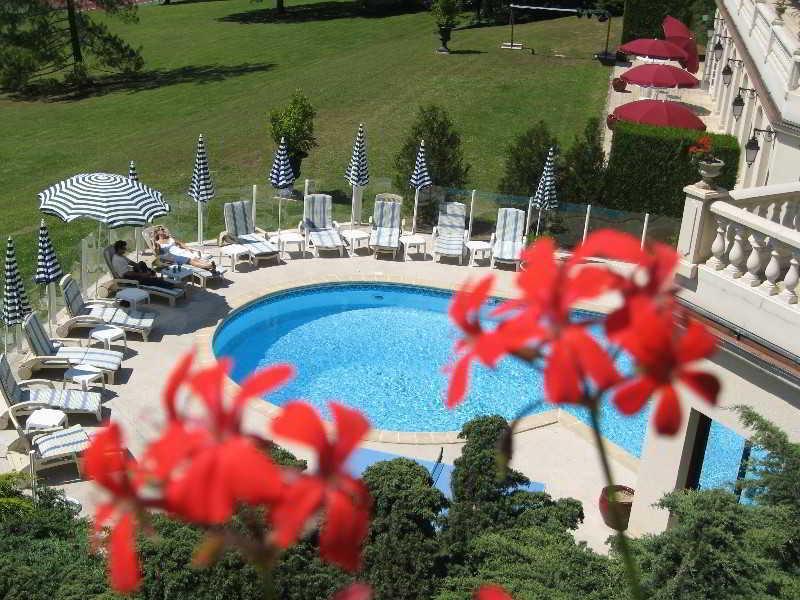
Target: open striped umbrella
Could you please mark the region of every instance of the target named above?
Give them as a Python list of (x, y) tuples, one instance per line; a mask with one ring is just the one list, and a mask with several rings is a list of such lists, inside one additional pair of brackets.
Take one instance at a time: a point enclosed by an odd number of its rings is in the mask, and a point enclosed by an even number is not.
[(8, 327), (21, 324), (26, 316), (32, 312), (19, 272), (17, 264), (15, 248), (12, 238), (9, 237), (7, 243), (4, 276), (2, 319), (7, 331)]
[(39, 193), (40, 210), (45, 213), (55, 215), (67, 223), (83, 217), (91, 218), (111, 228), (126, 226), (143, 226), (159, 216), (167, 214), (170, 209), (160, 193), (150, 187), (121, 175), (104, 173), (92, 173), (75, 175)]
[(198, 220), (198, 243), (202, 248), (203, 242), (203, 211), (202, 206), (210, 201), (215, 196), (215, 188), (210, 173), (208, 160), (203, 135), (201, 134), (198, 139), (195, 160), (190, 187), (188, 194), (197, 204)]
[(424, 140), (421, 140), (417, 155), (415, 161), (414, 169), (409, 181), (409, 187), (415, 188), (415, 196), (413, 217), (412, 224), (412, 236), (416, 231), (416, 226), (419, 197), (419, 193), (422, 188), (428, 187), (434, 185), (429, 174), (425, 155)]
[(128, 178), (134, 181), (138, 182), (140, 180), (139, 179), (135, 163), (134, 161), (130, 161), (129, 165)]
[[(283, 136), (275, 153), (268, 177), (270, 184), (275, 188), (279, 190), (288, 190), (293, 184), (295, 179), (294, 174), (289, 161), (287, 145)], [(279, 194), (279, 200), (278, 223), (278, 239), (280, 244), (282, 202), (283, 194)]]
[[(366, 141), (364, 126), (360, 124), (353, 147), (350, 162), (345, 174), (345, 178), (352, 187), (353, 191), (351, 206), (351, 224), (355, 224), (355, 216), (358, 212), (358, 222), (361, 223), (361, 189), (369, 183), (369, 178)], [(355, 208), (358, 204), (358, 210)]]
[[(548, 153), (540, 180), (535, 195), (532, 200), (533, 206), (538, 209), (538, 215), (536, 233), (538, 236), (542, 211), (552, 210), (558, 207), (555, 168), (555, 148), (551, 147)], [(529, 222), (526, 228), (526, 233), (529, 228)]]
[(63, 275), (63, 273), (50, 238), (48, 230), (43, 218), (40, 224), (38, 239), (37, 266), (34, 278), (35, 283), (42, 285), (47, 285), (48, 297), (48, 322), (51, 328), (52, 334), (52, 324), (55, 319), (55, 312), (54, 308), (55, 292), (54, 285)]

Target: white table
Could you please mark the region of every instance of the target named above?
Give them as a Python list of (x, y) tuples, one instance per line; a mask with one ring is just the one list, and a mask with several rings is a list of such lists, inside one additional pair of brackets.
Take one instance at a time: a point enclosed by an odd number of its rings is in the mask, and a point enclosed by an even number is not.
[(240, 244), (231, 244), (219, 247), (219, 262), (221, 266), (223, 257), (229, 258), (230, 262), (230, 266), (233, 271), (235, 271), (237, 260), (243, 256), (245, 256), (248, 261), (252, 263), (254, 259), (251, 251), (247, 246)]
[[(486, 241), (474, 240), (473, 241), (469, 241), (465, 244), (469, 252), (469, 266), (476, 266), (475, 261), (479, 259), (485, 259), (490, 258), (492, 249), (490, 244)], [(480, 252), (480, 256), (476, 255)]]
[(353, 229), (340, 231), (340, 236), (346, 241), (349, 247), (349, 253), (351, 257), (358, 248), (367, 245), (370, 235), (369, 233), (361, 230)]
[(85, 392), (88, 391), (89, 384), (100, 382), (101, 386), (105, 390), (104, 372), (100, 369), (91, 365), (83, 364), (79, 364), (71, 367), (64, 373), (64, 379), (65, 383), (64, 387), (66, 387), (66, 381), (69, 380), (81, 385), (81, 389)]
[(298, 251), (302, 253), (302, 254), (305, 259), (306, 241), (304, 236), (298, 232), (290, 231), (283, 231), (279, 234), (271, 238), (270, 237), (270, 242), (276, 243), (281, 254), (288, 253), (286, 249), (286, 244), (293, 244), (297, 245)]
[(124, 347), (127, 348), (127, 342), (126, 333), (123, 329), (109, 325), (100, 325), (90, 330), (89, 335), (90, 340), (101, 342), (104, 346), (106, 350), (110, 350), (111, 343), (117, 341), (122, 340)]
[(161, 272), (162, 278), (174, 284), (184, 286), (194, 275), (194, 270), (181, 266), (174, 265), (176, 266), (165, 267)]
[(409, 251), (415, 251), (415, 253), (420, 254), (420, 248), (424, 259), (427, 254), (427, 241), (423, 236), (416, 234), (408, 234), (400, 237), (399, 239), (403, 246), (403, 255), (404, 261), (408, 259)]
[(137, 309), (140, 302), (149, 303), (150, 301), (150, 297), (148, 292), (139, 288), (131, 287), (127, 287), (120, 290), (116, 293), (116, 299), (119, 300), (127, 301), (132, 309)]
[(63, 411), (55, 409), (43, 408), (33, 411), (28, 417), (25, 424), (25, 432), (33, 432), (39, 430), (59, 429), (67, 425), (67, 416)]

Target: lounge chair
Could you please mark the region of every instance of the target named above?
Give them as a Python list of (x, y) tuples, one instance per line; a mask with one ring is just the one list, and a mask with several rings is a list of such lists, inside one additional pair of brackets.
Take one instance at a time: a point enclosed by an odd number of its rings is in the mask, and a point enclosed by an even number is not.
[(338, 250), (340, 256), (344, 256), (344, 243), (339, 234), (338, 229), (339, 225), (332, 219), (332, 199), (330, 195), (320, 194), (312, 194), (304, 196), (304, 215), (300, 227), (306, 238), (306, 246), (310, 242), (319, 257), (319, 250)]
[(280, 256), (277, 248), (265, 238), (265, 231), (255, 226), (252, 217), (252, 203), (248, 201), (237, 201), (224, 204), (223, 210), (226, 230), (220, 233), (218, 240), (220, 246), (226, 243), (235, 243), (247, 248), (256, 261), (265, 260), (274, 260), (280, 263)]
[(113, 246), (107, 246), (103, 251), (103, 256), (109, 273), (111, 277), (111, 285), (118, 288), (131, 287), (135, 287), (145, 291), (151, 296), (159, 297), (168, 301), (171, 307), (175, 305), (176, 300), (185, 296), (185, 291), (180, 288), (168, 288), (144, 284), (136, 280), (117, 277), (114, 272), (111, 262), (115, 252)]
[[(81, 473), (80, 457), (90, 444), (90, 438), (82, 426), (78, 425), (62, 429), (39, 431), (25, 431), (21, 426), (12, 408), (8, 415), (18, 434), (19, 441), (28, 456), (29, 469), (33, 471), (30, 475), (42, 470), (74, 462), (80, 477)], [(19, 462), (11, 458), (14, 451), (9, 451), (12, 466), (19, 467)], [(25, 458), (18, 455), (12, 458)]]
[[(159, 265), (166, 266), (171, 266), (177, 264), (170, 259), (169, 255), (161, 251), (160, 247), (156, 242), (154, 234), (156, 226), (150, 226), (142, 230), (142, 236), (148, 249), (154, 256)], [(197, 267), (187, 263), (180, 265), (185, 269), (192, 271), (193, 275), (199, 282), (201, 287), (206, 287), (208, 279), (221, 279), (227, 270), (218, 264), (216, 272), (212, 272), (208, 270)], [(215, 258), (210, 255), (201, 255), (204, 260), (212, 260)], [(156, 264), (154, 260), (154, 269)]]
[[(17, 381), (5, 354), (0, 354), (0, 429), (7, 427), (8, 413), (13, 410), (16, 416), (28, 415), (38, 408), (47, 408), (60, 410), (65, 413), (92, 414), (100, 421), (101, 417), (101, 397), (98, 393), (88, 392), (77, 389), (56, 389), (54, 382), (46, 379), (34, 379)], [(27, 389), (34, 385), (47, 386), (47, 389)]]
[(491, 268), (498, 262), (514, 264), (515, 270), (519, 269), (521, 253), (524, 247), (525, 212), (521, 210), (512, 208), (500, 208), (498, 212), (496, 231), (492, 235), (490, 242), (492, 250)]
[(378, 252), (392, 252), (394, 260), (396, 258), (400, 243), (399, 241), (401, 229), (400, 203), (380, 200), (375, 200), (373, 216), (369, 219), (373, 228), (370, 234), (369, 245), (373, 250), (377, 259)]
[(438, 254), (440, 262), (442, 256), (458, 257), (459, 264), (462, 264), (467, 236), (466, 225), (466, 208), (464, 204), (457, 202), (448, 202), (440, 205), (437, 225), (433, 230), (434, 245), (433, 254), (435, 260)]
[(85, 364), (93, 366), (101, 370), (107, 377), (108, 383), (113, 383), (114, 375), (121, 367), (123, 356), (121, 352), (96, 348), (68, 346), (66, 344), (71, 342), (80, 344), (80, 340), (59, 338), (51, 339), (45, 331), (36, 315), (31, 313), (23, 322), (23, 331), (31, 351), (23, 360), (18, 372), (21, 378), (28, 379), (33, 371), (45, 368), (67, 369), (72, 366), (80, 364)]
[(71, 275), (65, 275), (60, 282), (61, 287), (69, 319), (57, 327), (58, 336), (66, 337), (72, 328), (92, 328), (102, 324), (112, 325), (127, 332), (138, 333), (146, 342), (156, 317), (156, 313), (145, 313), (137, 311), (125, 311), (110, 300), (85, 300), (78, 285)]

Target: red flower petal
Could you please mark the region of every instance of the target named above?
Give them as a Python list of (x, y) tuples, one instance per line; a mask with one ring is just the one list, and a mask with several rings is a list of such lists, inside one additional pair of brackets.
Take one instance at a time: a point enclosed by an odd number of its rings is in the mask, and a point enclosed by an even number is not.
[(673, 435), (680, 429), (682, 413), (676, 392), (671, 385), (660, 387), (660, 396), (657, 403), (654, 421), (657, 431), (662, 434), (669, 435)]
[(513, 600), (511, 596), (499, 585), (484, 585), (475, 592), (474, 596), (474, 600)]
[(139, 565), (135, 545), (135, 522), (133, 516), (129, 513), (125, 513), (121, 517), (111, 533), (110, 538), (109, 576), (114, 589), (122, 593), (129, 593), (135, 591), (139, 585), (140, 577)]
[(171, 372), (164, 390), (164, 403), (170, 420), (175, 420), (178, 418), (176, 405), (177, 399), (177, 393), (179, 389), (187, 380), (194, 358), (194, 349), (183, 356)]
[(715, 376), (709, 373), (684, 370), (680, 373), (679, 377), (681, 381), (710, 404), (715, 406), (720, 390), (720, 382)]
[(273, 527), (274, 541), (279, 548), (286, 548), (293, 544), (301, 534), (306, 523), (318, 510), (322, 504), (324, 492), (324, 484), (321, 479), (311, 476), (299, 476), (286, 490), (281, 501), (270, 512), (270, 517)]
[(336, 439), (329, 457), (320, 456), (320, 460), (326, 461), (327, 473), (332, 473), (339, 470), (343, 464), (358, 445), (370, 429), (369, 421), (359, 411), (335, 402), (329, 403), (336, 427)]
[(83, 467), (87, 478), (92, 479), (117, 497), (133, 495), (133, 490), (129, 480), (128, 463), (122, 446), (120, 425), (111, 423), (93, 436), (90, 446), (86, 450), (83, 457)]
[(461, 329), (470, 335), (473, 335), (480, 332), (480, 324), (476, 315), (486, 300), (494, 282), (494, 275), (490, 274), (484, 277), (473, 285), (468, 282), (454, 296), (449, 308), (449, 316)]
[(560, 267), (555, 259), (555, 242), (549, 238), (541, 238), (522, 252), (521, 261), (530, 267), (520, 272), (517, 277), (517, 285), (524, 293), (525, 297), (538, 303), (546, 303), (550, 296), (554, 287), (560, 276)]
[(241, 412), (245, 405), (250, 399), (259, 397), (281, 386), (294, 377), (295, 371), (293, 366), (288, 364), (279, 364), (258, 371), (248, 377), (243, 381), (239, 390), (234, 399), (229, 418), (229, 426), (238, 431)]
[(210, 367), (197, 371), (189, 378), (188, 383), (194, 393), (200, 397), (209, 413), (213, 422), (219, 430), (224, 429), (226, 424), (225, 409), (223, 402), (223, 388), (225, 379), (231, 367), (231, 359), (223, 358)]
[(359, 481), (343, 475), (340, 482), (345, 489), (339, 488), (328, 491), (326, 499), (325, 519), (319, 537), (321, 558), (351, 572), (357, 572), (361, 566), (361, 550), (369, 528), (370, 496), (365, 486)]
[(321, 456), (328, 452), (329, 444), (323, 424), (316, 410), (308, 404), (296, 401), (285, 404), (282, 410), (272, 421), (271, 428), (274, 434), (311, 447)]
[(372, 600), (372, 588), (367, 584), (359, 582), (356, 582), (337, 592), (330, 600)]
[(554, 404), (571, 403), (578, 403), (580, 398), (579, 374), (572, 356), (571, 348), (561, 340), (552, 344), (544, 371), (544, 386), (547, 399)]
[(591, 257), (603, 257), (630, 263), (644, 263), (648, 255), (641, 248), (640, 240), (629, 234), (609, 229), (603, 229), (591, 233), (582, 244), (575, 249), (569, 263), (576, 263)]
[(657, 387), (657, 383), (647, 376), (643, 376), (626, 382), (614, 392), (614, 401), (617, 407), (623, 414), (630, 415), (639, 411), (653, 394)]
[(574, 359), (579, 362), (580, 370), (588, 376), (599, 390), (605, 390), (620, 381), (620, 376), (611, 358), (599, 342), (582, 327), (572, 326), (565, 331), (563, 335), (565, 341), (572, 350)]
[(467, 391), (471, 367), (471, 363), (474, 358), (474, 353), (468, 352), (463, 355), (448, 369), (450, 373), (450, 379), (446, 399), (446, 407), (450, 409), (454, 408), (462, 402), (465, 396)]
[(690, 321), (684, 334), (678, 344), (678, 348), (676, 353), (679, 363), (683, 364), (711, 356), (716, 351), (716, 339), (708, 330), (705, 326), (696, 321)]

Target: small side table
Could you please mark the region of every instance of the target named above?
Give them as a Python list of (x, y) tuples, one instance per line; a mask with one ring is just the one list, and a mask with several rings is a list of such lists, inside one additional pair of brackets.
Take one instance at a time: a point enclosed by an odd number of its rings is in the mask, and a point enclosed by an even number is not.
[(295, 244), (299, 252), (301, 252), (305, 259), (306, 243), (305, 237), (298, 232), (292, 231), (282, 231), (277, 235), (270, 239), (269, 241), (277, 244), (280, 254), (289, 254), (285, 247), (289, 244)]
[(162, 278), (165, 280), (181, 287), (188, 292), (188, 284), (194, 275), (194, 271), (182, 266), (172, 266), (164, 268), (161, 272)]
[(67, 415), (61, 410), (45, 408), (41, 408), (34, 411), (29, 415), (25, 423), (25, 432), (34, 432), (38, 430), (60, 429), (67, 425)]
[(66, 386), (66, 381), (70, 380), (80, 385), (83, 391), (87, 393), (89, 384), (100, 382), (103, 390), (105, 390), (104, 372), (98, 368), (87, 364), (80, 364), (70, 367), (64, 374), (65, 388)]
[(349, 255), (352, 257), (357, 249), (367, 245), (370, 235), (369, 233), (361, 230), (353, 229), (340, 231), (340, 236), (346, 241), (349, 247)]
[[(476, 240), (472, 241), (469, 241), (465, 244), (469, 252), (469, 266), (472, 267), (476, 266), (475, 261), (481, 259), (485, 259), (490, 258), (492, 249), (490, 244), (485, 241)], [(479, 252), (481, 256), (478, 256)]]
[(89, 335), (90, 340), (92, 340), (103, 343), (106, 350), (110, 350), (111, 343), (117, 341), (122, 340), (124, 347), (127, 348), (126, 332), (124, 330), (114, 326), (108, 325), (100, 325), (90, 330)]
[(248, 247), (242, 244), (231, 244), (219, 247), (219, 264), (223, 265), (223, 257), (227, 257), (230, 261), (230, 269), (235, 272), (236, 266), (243, 255), (251, 264), (253, 261), (253, 257), (252, 253)]
[(408, 234), (400, 237), (399, 239), (402, 244), (404, 249), (403, 254), (404, 261), (408, 260), (409, 251), (415, 251), (418, 255), (421, 251), (424, 259), (427, 254), (427, 241), (423, 236), (416, 234)]
[(150, 297), (148, 292), (139, 288), (131, 287), (127, 287), (118, 291), (116, 295), (116, 299), (126, 301), (129, 303), (131, 308), (135, 310), (138, 309), (139, 302), (150, 303)]

